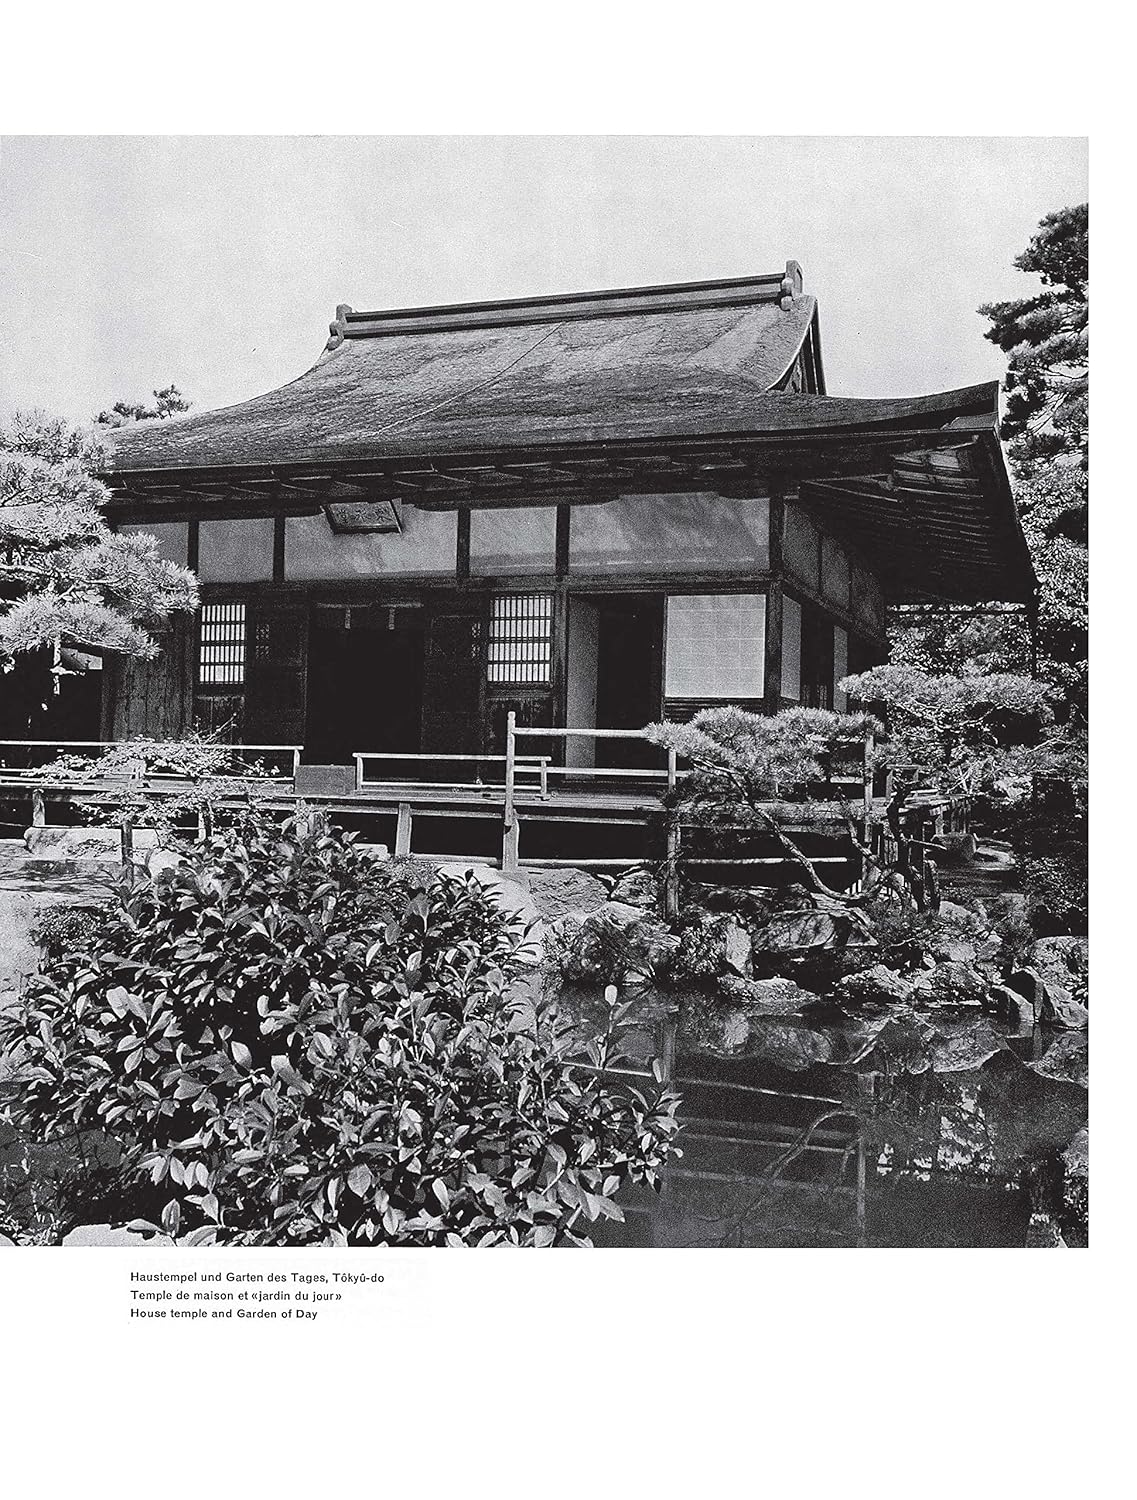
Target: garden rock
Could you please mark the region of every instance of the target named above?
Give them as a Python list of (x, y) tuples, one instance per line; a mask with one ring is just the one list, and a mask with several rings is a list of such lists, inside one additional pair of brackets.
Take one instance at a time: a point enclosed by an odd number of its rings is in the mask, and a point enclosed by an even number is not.
[(452, 862), (438, 866), (438, 876), (463, 880), (470, 877), (478, 883), (498, 909), (516, 917), (520, 925), (529, 926), (539, 921), (539, 914), (529, 892), (519, 883), (506, 877), (492, 866), (474, 863)]
[(1058, 936), (1039, 939), (1032, 946), (1027, 962), (1048, 987), (1056, 987), (1072, 991), (1086, 984), (1088, 980), (1088, 938), (1076, 936)]
[[(119, 860), (121, 856), (121, 833), (117, 827), (85, 827), (44, 826), (27, 828), (24, 834), (24, 843), (28, 852), (40, 858), (62, 861), (82, 859), (108, 859)], [(133, 845), (136, 850), (152, 850), (158, 846), (158, 835), (155, 829), (136, 829), (133, 834)]]
[(931, 1065), (933, 1071), (939, 1073), (951, 1073), (977, 1070), (998, 1054), (1007, 1050), (1005, 1041), (985, 1023), (969, 1025), (955, 1033), (939, 1037), (932, 1048)]
[(634, 906), (647, 911), (656, 912), (659, 907), (659, 885), (655, 876), (649, 871), (641, 869), (633, 869), (620, 876), (613, 885), (610, 900)]
[(547, 949), (562, 955), (560, 961), (570, 981), (641, 982), (667, 967), (681, 940), (661, 922), (649, 916), (640, 908), (623, 903), (609, 902), (587, 915), (567, 913), (550, 922)]
[(721, 981), (721, 990), (732, 1002), (741, 1003), (748, 1013), (764, 1016), (782, 1016), (799, 1015), (806, 1007), (820, 1005), (819, 996), (798, 986), (794, 981), (784, 978), (757, 980), (728, 976)]
[(841, 918), (829, 912), (812, 909), (775, 913), (765, 926), (754, 934), (754, 950), (768, 952), (796, 951), (813, 948), (829, 949), (840, 946), (849, 933), (849, 924), (843, 924)]
[(1042, 1023), (1072, 1031), (1085, 1031), (1089, 1024), (1089, 1012), (1086, 1006), (1072, 999), (1070, 992), (1057, 986), (1045, 986), (1045, 995), (1042, 1012)]
[(1085, 1034), (1067, 1034), (1056, 1039), (1041, 1059), (1029, 1065), (1036, 1074), (1051, 1081), (1069, 1083), (1084, 1087), (1088, 1087), (1088, 1041)]
[(885, 1005), (906, 1001), (911, 992), (913, 983), (883, 964), (877, 964), (865, 970), (847, 975), (839, 980), (835, 988), (835, 996), (841, 1004), (856, 1008), (868, 1005)]
[(832, 1040), (824, 1032), (783, 1022), (755, 1019), (751, 1021), (745, 1048), (746, 1055), (759, 1058), (787, 1071), (796, 1072), (831, 1062), (834, 1048)]
[(1007, 984), (1013, 989), (1024, 995), (1033, 1005), (1036, 1018), (1040, 1023), (1070, 1030), (1083, 1030), (1088, 1026), (1089, 1014), (1086, 1007), (1073, 999), (1071, 990), (1059, 984), (1044, 982), (1037, 970), (1029, 965), (1010, 974)]
[(964, 963), (949, 961), (937, 965), (916, 979), (911, 995), (913, 1003), (936, 1006), (981, 1006), (986, 999), (988, 986), (986, 980), (974, 967)]
[(542, 918), (551, 919), (570, 913), (588, 914), (602, 907), (608, 899), (607, 892), (602, 883), (593, 876), (579, 869), (534, 870), (529, 875), (530, 896), (537, 912)]
[(725, 966), (739, 975), (745, 975), (749, 972), (752, 949), (752, 941), (749, 932), (733, 919), (728, 919), (723, 928), (722, 935), (723, 952), (722, 959)]
[(686, 1053), (706, 1053), (717, 1056), (746, 1056), (759, 1058), (790, 1071), (799, 1071), (831, 1060), (834, 1045), (825, 1033), (759, 1014), (749, 1005), (724, 1005), (721, 998), (693, 993), (681, 1005), (678, 1035), (679, 1049)]
[(1038, 1020), (1034, 1000), (1008, 985), (994, 984), (988, 989), (988, 999), (998, 1016), (1002, 1019), (1017, 1026), (1021, 1031), (1032, 1031)]
[(993, 963), (1002, 945), (1001, 937), (992, 930), (987, 919), (956, 903), (944, 900), (936, 914), (937, 920), (928, 937), (927, 950), (936, 960), (980, 968)]

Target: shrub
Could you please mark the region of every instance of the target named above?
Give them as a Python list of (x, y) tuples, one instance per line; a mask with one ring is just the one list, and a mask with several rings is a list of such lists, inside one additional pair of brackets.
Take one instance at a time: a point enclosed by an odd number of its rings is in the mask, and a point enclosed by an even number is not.
[(1027, 854), (1020, 857), (1023, 887), (1027, 898), (1029, 920), (1039, 936), (1072, 934), (1085, 935), (1088, 930), (1088, 856), (1085, 848), (1056, 852), (1051, 855)]
[[(263, 761), (246, 759), (237, 748), (195, 731), (179, 740), (168, 741), (137, 737), (110, 744), (97, 759), (65, 752), (44, 768), (45, 774), (98, 784), (98, 796), (79, 805), (83, 819), (98, 824), (138, 824), (156, 829), (162, 842), (178, 841), (179, 830), (202, 823), (209, 830), (215, 821), (241, 820), (261, 801), (264, 789), (257, 782), (269, 773)], [(153, 783), (163, 783), (160, 792)]]
[(187, 1244), (587, 1244), (589, 1223), (621, 1216), (613, 1197), (630, 1180), (656, 1186), (677, 1126), (675, 1096), (655, 1081), (641, 1091), (611, 1074), (628, 1016), (613, 1005), (605, 1033), (572, 1056), (569, 1031), (544, 1004), (527, 1001), (516, 984), (530, 961), (516, 925), (475, 881), (435, 877), (429, 884), (379, 863), (342, 835), (253, 818), (219, 832), (178, 866), (124, 885), (92, 951), (63, 955), (30, 985), (19, 1012), (0, 1018), (0, 1047), (18, 1050), (23, 1065), (11, 1114), (14, 1125), (33, 1140), (63, 1139), (93, 1128), (115, 1139), (141, 1214)]
[(107, 915), (106, 908), (65, 904), (44, 906), (36, 916), (31, 935), (48, 961), (57, 961), (66, 953), (88, 949), (97, 942)]

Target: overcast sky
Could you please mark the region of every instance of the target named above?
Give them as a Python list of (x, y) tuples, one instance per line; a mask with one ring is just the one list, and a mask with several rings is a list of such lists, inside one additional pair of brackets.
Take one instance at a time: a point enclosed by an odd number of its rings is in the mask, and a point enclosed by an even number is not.
[(983, 338), (979, 302), (1027, 294), (1035, 282), (1010, 266), (1044, 214), (1087, 198), (1087, 147), (1084, 138), (744, 137), (16, 137), (0, 140), (0, 409), (39, 406), (83, 421), (118, 398), (140, 398), (172, 380), (202, 409), (241, 400), (293, 379), (318, 358), (338, 302), (367, 309), (766, 273), (796, 258), (819, 305), (829, 392), (862, 396), (922, 394), (1002, 376), (1003, 356)]

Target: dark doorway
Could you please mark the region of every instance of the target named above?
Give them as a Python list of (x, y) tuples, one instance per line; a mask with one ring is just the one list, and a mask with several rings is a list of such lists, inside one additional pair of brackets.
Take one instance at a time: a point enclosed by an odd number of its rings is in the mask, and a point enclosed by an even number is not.
[(307, 715), (304, 759), (313, 764), (347, 764), (354, 752), (418, 752), (421, 742), (423, 662), (423, 635), (420, 623), (411, 610), (317, 610), (309, 637)]
[[(597, 596), (598, 614), (596, 727), (638, 729), (660, 718), (662, 682), (663, 604), (662, 596), (633, 595), (629, 596)], [(601, 740), (597, 742), (596, 765), (620, 767), (643, 767), (655, 764), (657, 758), (643, 741)]]

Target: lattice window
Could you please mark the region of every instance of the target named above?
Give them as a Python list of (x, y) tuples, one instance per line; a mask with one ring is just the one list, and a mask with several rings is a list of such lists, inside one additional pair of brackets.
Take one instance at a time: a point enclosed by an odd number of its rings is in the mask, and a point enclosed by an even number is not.
[(508, 594), (495, 596), (492, 603), (488, 649), (488, 682), (492, 685), (549, 685), (551, 678), (553, 600), (552, 594)]
[(238, 688), (244, 684), (246, 657), (246, 609), (243, 603), (204, 604), (201, 611), (198, 678), (201, 687)]

